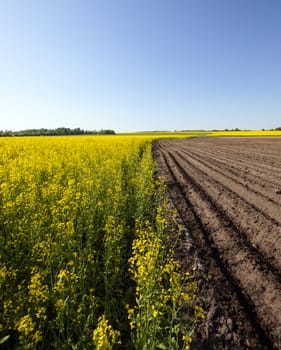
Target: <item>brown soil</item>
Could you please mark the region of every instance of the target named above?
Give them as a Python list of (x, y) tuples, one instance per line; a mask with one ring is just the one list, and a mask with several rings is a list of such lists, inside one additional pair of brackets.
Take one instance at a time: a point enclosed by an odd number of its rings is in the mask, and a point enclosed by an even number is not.
[(182, 263), (194, 270), (198, 277), (198, 296), (197, 301), (205, 310), (206, 318), (196, 329), (193, 345), (193, 349), (281, 349), (281, 138), (198, 138), (182, 140), (163, 140), (155, 143), (154, 154), (158, 162), (158, 173), (165, 179), (172, 204), (177, 210), (186, 231), (178, 253)]

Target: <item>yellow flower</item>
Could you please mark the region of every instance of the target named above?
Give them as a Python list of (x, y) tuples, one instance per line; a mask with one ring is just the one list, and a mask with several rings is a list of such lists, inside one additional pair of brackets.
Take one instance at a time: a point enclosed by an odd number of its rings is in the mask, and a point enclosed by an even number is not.
[(48, 317), (45, 315), (46, 311), (46, 308), (44, 307), (39, 307), (37, 310), (36, 316), (38, 319), (41, 318), (44, 320)]
[(7, 274), (7, 270), (5, 266), (4, 266), (0, 268), (0, 278), (4, 280), (5, 279)]
[(37, 330), (33, 335), (32, 338), (34, 344), (35, 344), (42, 340), (43, 336), (42, 338), (42, 334), (41, 332)]
[(195, 306), (195, 310), (194, 314), (195, 312), (195, 317), (198, 318), (204, 319), (205, 317), (203, 308), (197, 305)]
[(67, 270), (63, 269), (61, 269), (58, 275), (58, 279), (63, 280), (61, 279), (66, 279), (67, 281), (68, 277), (68, 273)]
[(35, 324), (32, 319), (30, 315), (26, 315), (22, 317), (21, 317), (19, 321), (16, 324), (16, 328), (18, 331), (19, 332), (23, 333), (26, 335), (27, 335), (33, 332), (34, 328), (35, 328)]
[(63, 307), (64, 303), (62, 299), (58, 299), (55, 304), (55, 307), (57, 311), (60, 311)]
[(31, 276), (31, 280), (29, 285), (28, 286), (30, 296), (29, 300), (37, 302), (37, 303), (41, 301), (43, 302), (47, 301), (48, 297), (48, 289), (47, 285), (42, 285), (42, 280), (43, 278), (40, 273), (36, 272)]
[(183, 349), (188, 350), (190, 349), (190, 345), (192, 341), (192, 338), (187, 334), (188, 335), (184, 335), (182, 339), (183, 339), (185, 347), (185, 348)]
[(97, 350), (109, 350), (113, 349), (113, 345), (116, 344), (121, 344), (120, 337), (120, 332), (113, 329), (104, 315), (99, 318), (97, 327), (93, 332), (93, 340)]

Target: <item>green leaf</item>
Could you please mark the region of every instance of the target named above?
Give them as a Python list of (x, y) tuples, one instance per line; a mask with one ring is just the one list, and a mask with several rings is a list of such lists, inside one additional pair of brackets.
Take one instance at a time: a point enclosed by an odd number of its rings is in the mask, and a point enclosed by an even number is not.
[(162, 344), (157, 345), (158, 350), (159, 349), (166, 350), (167, 348), (165, 344), (161, 343)]
[(10, 335), (8, 335), (4, 337), (0, 340), (0, 344), (2, 344), (7, 341), (10, 337)]

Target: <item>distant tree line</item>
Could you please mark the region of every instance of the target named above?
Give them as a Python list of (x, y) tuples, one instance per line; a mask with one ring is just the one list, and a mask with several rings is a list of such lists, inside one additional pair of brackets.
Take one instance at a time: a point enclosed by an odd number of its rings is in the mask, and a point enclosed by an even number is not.
[(72, 129), (63, 127), (58, 127), (60, 128), (52, 129), (47, 129), (43, 128), (39, 129), (30, 129), (18, 131), (10, 131), (6, 130), (4, 131), (0, 130), (0, 136), (54, 136), (75, 135), (114, 135), (116, 131), (107, 129), (105, 130), (103, 129), (98, 131), (94, 130), (93, 131), (83, 130), (79, 128)]
[[(225, 131), (241, 131), (241, 129), (237, 128), (233, 129), (225, 129)], [(275, 131), (280, 131), (281, 129), (281, 127), (278, 127), (274, 129), (269, 129), (272, 131), (277, 130)], [(251, 131), (248, 129), (244, 129), (246, 130), (242, 130), (245, 131)], [(264, 131), (268, 129), (264, 129), (263, 127), (262, 131)], [(213, 131), (215, 131), (214, 129)]]

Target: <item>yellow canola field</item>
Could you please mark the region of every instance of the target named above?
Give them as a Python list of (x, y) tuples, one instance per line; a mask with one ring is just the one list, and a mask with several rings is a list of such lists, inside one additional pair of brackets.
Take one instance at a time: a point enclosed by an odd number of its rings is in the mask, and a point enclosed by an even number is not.
[(159, 139), (176, 138), (183, 138), (206, 137), (210, 137), (208, 136), (217, 137), (275, 137), (273, 136), (280, 137), (281, 135), (281, 130), (229, 130), (207, 131), (201, 130), (203, 131), (185, 131), (163, 132), (147, 132), (120, 134), (121, 135), (125, 135), (129, 136), (129, 135), (137, 137), (150, 137), (155, 140)]
[(0, 254), (0, 338), (8, 350), (20, 346), (25, 349), (33, 349), (47, 341), (56, 349), (69, 348), (70, 343), (81, 348), (92, 342), (92, 333), (102, 309), (107, 309), (107, 315), (117, 318), (120, 316), (113, 305), (123, 292), (119, 279), (125, 267), (129, 252), (124, 237), (129, 233), (131, 222), (138, 216), (144, 216), (146, 211), (150, 210), (149, 203), (154, 190), (152, 181), (153, 165), (151, 157), (151, 144), (147, 138), (119, 137), (29, 137), (25, 138), (0, 138), (0, 235), (1, 239)]
[(277, 136), (281, 136), (281, 130), (277, 131), (278, 130), (271, 130), (273, 131), (267, 130), (257, 130), (245, 131), (241, 130), (243, 131), (221, 131), (209, 132), (211, 133), (207, 136), (212, 136), (216, 137), (223, 136), (228, 137), (226, 136), (233, 137), (260, 137)]
[[(167, 224), (159, 208), (163, 198), (154, 177), (154, 163), (152, 157), (152, 136), (71, 136), (65, 137), (46, 137), (0, 138), (0, 349), (106, 349), (132, 347), (132, 340), (136, 348), (148, 347), (152, 349), (166, 344), (171, 349), (178, 349), (178, 343), (171, 344), (171, 339), (175, 339), (172, 329), (176, 329), (179, 335), (180, 328), (175, 326), (175, 312), (180, 296), (185, 296), (184, 300), (191, 300), (193, 296), (193, 282), (189, 287), (187, 295), (181, 291), (181, 279), (167, 247)], [(157, 284), (152, 280), (148, 291), (147, 281), (140, 278), (140, 272), (148, 266), (141, 266), (150, 260), (150, 269), (157, 278)], [(189, 349), (190, 333), (183, 331), (185, 346)], [(169, 326), (161, 315), (173, 312)], [(164, 281), (164, 274), (166, 279), (174, 281), (172, 287)], [(147, 247), (141, 250), (144, 234)], [(159, 295), (159, 291), (163, 292), (163, 299)]]

